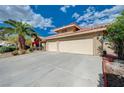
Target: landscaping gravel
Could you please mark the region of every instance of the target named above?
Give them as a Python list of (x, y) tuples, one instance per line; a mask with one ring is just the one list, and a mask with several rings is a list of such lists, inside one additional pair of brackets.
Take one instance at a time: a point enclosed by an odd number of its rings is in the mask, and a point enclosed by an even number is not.
[(124, 61), (120, 60), (116, 60), (110, 64), (107, 64), (106, 66), (107, 70), (106, 68), (107, 72), (107, 73), (106, 76), (107, 74), (108, 86), (111, 87), (124, 87)]

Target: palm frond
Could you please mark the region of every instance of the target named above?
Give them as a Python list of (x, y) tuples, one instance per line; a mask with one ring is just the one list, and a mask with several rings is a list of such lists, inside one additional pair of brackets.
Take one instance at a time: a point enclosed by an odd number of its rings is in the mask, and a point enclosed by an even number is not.
[(14, 27), (18, 26), (16, 25), (16, 21), (10, 19), (6, 21), (4, 21), (4, 23), (12, 26)]
[(17, 21), (9, 19), (10, 20), (4, 21), (5, 24), (9, 24), (11, 26), (7, 27), (0, 27), (0, 30), (4, 30), (2, 32), (5, 34), (13, 34), (17, 33), (15, 34), (29, 35), (29, 36), (33, 33), (35, 33), (35, 31), (33, 27), (29, 24)]
[(14, 28), (8, 27), (6, 27), (2, 29), (1, 33), (6, 34), (13, 34), (14, 32)]

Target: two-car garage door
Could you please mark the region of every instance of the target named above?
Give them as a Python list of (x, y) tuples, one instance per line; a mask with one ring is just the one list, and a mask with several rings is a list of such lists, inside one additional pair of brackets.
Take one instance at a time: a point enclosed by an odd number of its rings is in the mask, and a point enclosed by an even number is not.
[(57, 41), (55, 42), (47, 42), (47, 50), (50, 51), (58, 51), (58, 42)]
[(93, 39), (78, 39), (80, 40), (75, 40), (61, 41), (52, 42), (48, 42), (47, 47), (48, 47), (47, 50), (50, 51), (64, 52), (73, 53), (86, 54), (93, 55)]

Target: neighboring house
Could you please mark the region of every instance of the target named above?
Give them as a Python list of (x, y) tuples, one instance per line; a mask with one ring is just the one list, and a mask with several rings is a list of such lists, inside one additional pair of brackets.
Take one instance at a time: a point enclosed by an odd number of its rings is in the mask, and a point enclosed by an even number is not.
[(13, 44), (7, 41), (0, 41), (0, 46), (15, 46), (15, 44)]
[[(75, 24), (73, 23), (74, 24), (70, 24), (66, 26), (59, 28), (58, 28), (54, 30), (57, 34), (52, 36), (47, 37), (46, 50), (49, 51), (61, 52), (74, 53), (84, 54), (93, 55), (99, 55), (100, 53), (99, 47), (100, 48), (101, 46), (103, 51), (103, 46), (106, 45), (100, 42), (100, 38), (103, 36), (105, 31), (106, 31), (106, 27), (105, 25), (103, 26), (99, 26), (91, 28), (81, 28)], [(107, 50), (107, 49), (108, 48), (104, 49)]]

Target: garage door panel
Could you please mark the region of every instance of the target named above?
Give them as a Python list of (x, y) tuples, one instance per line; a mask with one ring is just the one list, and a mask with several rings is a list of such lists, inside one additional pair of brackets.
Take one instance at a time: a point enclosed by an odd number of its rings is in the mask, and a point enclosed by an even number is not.
[(68, 41), (61, 41), (59, 44), (59, 51), (62, 52), (76, 53), (84, 54), (88, 54), (93, 55), (93, 39), (83, 39), (79, 40), (74, 40), (70, 41), (72, 40)]
[(48, 49), (46, 50), (51, 51), (57, 51), (57, 42), (48, 42), (47, 47)]

